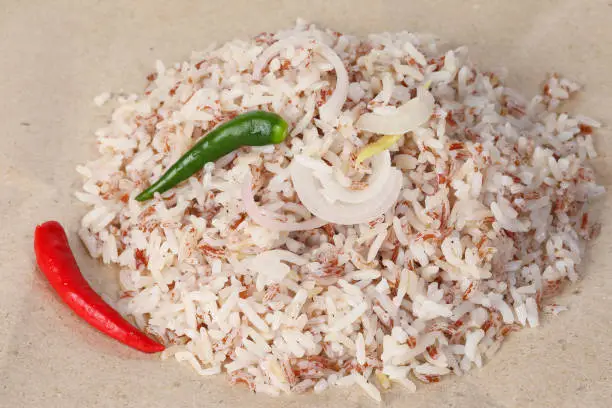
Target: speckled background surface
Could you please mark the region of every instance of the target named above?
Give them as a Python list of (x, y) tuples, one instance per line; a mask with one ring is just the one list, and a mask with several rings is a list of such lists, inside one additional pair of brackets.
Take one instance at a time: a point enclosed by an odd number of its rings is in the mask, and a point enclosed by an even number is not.
[[(64, 408), (135, 407), (367, 407), (375, 405), (358, 389), (337, 389), (320, 396), (311, 395), (276, 398), (251, 395), (244, 387), (228, 387), (222, 377), (201, 378), (188, 367), (139, 354), (103, 336), (80, 321), (56, 298), (33, 264), (32, 235), (36, 223), (58, 218), (65, 226), (84, 272), (98, 291), (113, 291), (114, 271), (88, 258), (74, 231), (85, 210), (72, 195), (82, 182), (74, 169), (77, 164), (96, 157), (93, 131), (103, 123), (111, 110), (95, 108), (91, 98), (106, 90), (140, 91), (156, 58), (169, 63), (185, 59), (192, 50), (223, 41), (287, 27), (299, 16), (339, 31), (363, 35), (369, 32), (408, 30), (432, 32), (450, 44), (468, 44), (473, 59), (484, 67), (506, 66), (510, 71), (510, 85), (531, 96), (547, 72), (558, 71), (584, 84), (586, 90), (570, 107), (612, 125), (612, 2), (599, 0), (427, 1), (372, 1), (358, 0), (293, 2), (277, 0), (189, 1), (0, 0), (0, 407), (60, 407)], [(612, 401), (612, 202), (608, 194), (597, 205), (603, 225), (602, 236), (592, 244), (581, 270), (585, 277), (559, 300), (571, 309), (555, 318), (546, 318), (542, 327), (513, 334), (493, 361), (480, 370), (430, 386), (420, 386), (417, 394), (408, 394), (397, 388), (383, 395), (384, 405), (395, 407), (609, 407)], [(607, 127), (595, 136), (601, 157), (594, 163), (600, 182), (609, 187), (612, 180), (611, 133)]]

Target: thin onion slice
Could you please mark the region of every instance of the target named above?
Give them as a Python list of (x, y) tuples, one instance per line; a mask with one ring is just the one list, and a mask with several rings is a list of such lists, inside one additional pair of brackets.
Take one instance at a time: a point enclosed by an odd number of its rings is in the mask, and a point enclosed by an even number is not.
[(327, 201), (321, 190), (320, 185), (313, 172), (310, 168), (304, 166), (297, 161), (292, 161), (290, 168), (291, 176), (295, 190), (301, 202), (311, 213), (328, 222), (343, 225), (349, 225), (365, 223), (371, 221), (389, 210), (396, 202), (400, 193), (403, 181), (402, 173), (396, 169), (392, 168), (388, 178), (384, 183), (385, 188), (381, 194), (359, 204), (336, 202), (332, 204)]
[(316, 49), (318, 53), (332, 64), (336, 73), (336, 86), (332, 94), (325, 104), (319, 108), (319, 115), (321, 119), (326, 122), (330, 122), (334, 120), (338, 117), (347, 98), (348, 93), (349, 81), (348, 74), (340, 57), (328, 46), (313, 38), (307, 37), (292, 37), (280, 40), (273, 44), (263, 51), (253, 66), (253, 78), (259, 81), (263, 69), (274, 56), (284, 49), (291, 46), (300, 46), (304, 48), (309, 48)]
[(248, 172), (245, 177), (242, 185), (241, 194), (244, 206), (247, 213), (255, 222), (261, 226), (274, 231), (298, 231), (316, 229), (326, 224), (327, 222), (318, 218), (314, 217), (305, 221), (299, 222), (285, 222), (277, 220), (262, 214), (254, 199), (252, 188), (252, 176), (250, 172)]
[(312, 48), (315, 44), (315, 40), (307, 37), (301, 37), (295, 36), (279, 40), (266, 48), (258, 57), (253, 66), (253, 80), (260, 80), (262, 71), (272, 58), (278, 54), (283, 50), (289, 47), (301, 46), (305, 48)]
[(320, 53), (325, 58), (333, 65), (336, 72), (336, 86), (330, 98), (319, 109), (320, 118), (324, 121), (329, 122), (336, 119), (338, 117), (347, 98), (349, 85), (349, 81), (348, 74), (340, 57), (329, 47), (323, 44), (320, 44)]
[(360, 116), (356, 123), (356, 127), (360, 130), (381, 134), (403, 134), (416, 129), (428, 121), (433, 112), (434, 106), (434, 97), (426, 88), (419, 89), (416, 97), (408, 101), (398, 108), (393, 114), (385, 115), (374, 113), (366, 113)]
[(333, 201), (339, 201), (356, 204), (366, 201), (378, 196), (384, 188), (391, 171), (391, 159), (388, 150), (376, 155), (372, 158), (372, 174), (370, 178), (368, 187), (362, 190), (351, 190), (344, 187), (338, 183), (332, 175), (328, 175), (314, 174), (320, 181), (323, 187), (323, 191), (324, 195)]

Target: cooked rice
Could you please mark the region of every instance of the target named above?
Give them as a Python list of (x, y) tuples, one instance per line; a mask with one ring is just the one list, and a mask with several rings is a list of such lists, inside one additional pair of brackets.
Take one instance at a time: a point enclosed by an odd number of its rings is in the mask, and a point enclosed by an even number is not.
[[(116, 106), (109, 125), (96, 132), (101, 157), (78, 168), (86, 183), (76, 196), (90, 208), (82, 220), (80, 236), (92, 256), (120, 266), (121, 291), (115, 306), (144, 330), (170, 347), (161, 355), (189, 363), (201, 376), (225, 372), (232, 383), (245, 383), (251, 390), (276, 395), (282, 392), (323, 391), (333, 385), (358, 385), (375, 400), (393, 382), (414, 391), (414, 380), (430, 383), (449, 373), (462, 374), (492, 358), (507, 334), (524, 326), (536, 327), (546, 299), (556, 294), (566, 281), (576, 281), (584, 242), (598, 232), (588, 215), (587, 200), (602, 193), (585, 161), (596, 156), (591, 133), (600, 125), (590, 118), (560, 113), (560, 105), (580, 88), (575, 83), (554, 74), (545, 81), (542, 92), (529, 101), (504, 85), (503, 73), (479, 70), (469, 61), (466, 47), (443, 51), (431, 37), (407, 32), (375, 34), (363, 40), (300, 22), (292, 30), (261, 34), (248, 41), (237, 40), (193, 54), (189, 61), (168, 66), (158, 61), (143, 94), (103, 94), (95, 100), (100, 106), (110, 99)], [(400, 199), (384, 216), (360, 225), (329, 225), (309, 231), (280, 232), (261, 227), (246, 214), (241, 197), (241, 182), (252, 171), (258, 204), (267, 213), (281, 215), (284, 222), (299, 222), (311, 215), (297, 198), (287, 167), (296, 154), (307, 165), (333, 167), (339, 182), (360, 184), (370, 165), (355, 165), (357, 151), (380, 136), (355, 129), (356, 119), (365, 112), (388, 112), (414, 97), (417, 88), (429, 85), (435, 98), (434, 113), (425, 125), (410, 133), (391, 148), (392, 164), (404, 174)], [(246, 148), (210, 164), (184, 183), (146, 203), (139, 203), (133, 198), (161, 174), (207, 131), (241, 112), (258, 109), (276, 111), (290, 123), (291, 135), (285, 143), (274, 147)], [(340, 58), (349, 76), (348, 96), (339, 117), (321, 119), (319, 111), (337, 84), (333, 65), (301, 41), (270, 53), (259, 81), (253, 78), (253, 63), (272, 43), (294, 37), (314, 39)], [(547, 309), (556, 314), (565, 309), (555, 304)]]

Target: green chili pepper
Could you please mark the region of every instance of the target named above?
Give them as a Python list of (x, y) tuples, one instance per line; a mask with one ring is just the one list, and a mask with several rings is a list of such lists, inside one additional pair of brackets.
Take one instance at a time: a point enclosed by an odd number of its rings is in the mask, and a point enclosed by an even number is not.
[(262, 111), (253, 111), (238, 116), (214, 129), (201, 139), (173, 165), (152, 185), (136, 197), (136, 201), (145, 201), (152, 198), (156, 192), (163, 193), (186, 179), (204, 167), (205, 163), (212, 162), (229, 153), (243, 146), (261, 146), (280, 143), (286, 138), (288, 125), (278, 114)]

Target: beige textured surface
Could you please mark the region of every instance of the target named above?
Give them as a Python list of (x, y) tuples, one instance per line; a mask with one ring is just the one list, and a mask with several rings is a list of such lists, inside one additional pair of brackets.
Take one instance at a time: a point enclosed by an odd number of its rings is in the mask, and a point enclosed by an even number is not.
[[(586, 91), (575, 104), (579, 110), (611, 125), (612, 121), (612, 84), (609, 78), (612, 59), (612, 2), (592, 0), (434, 1), (374, 1), (360, 0), (293, 2), (276, 0), (194, 1), (140, 1), (0, 0), (0, 279), (0, 407), (232, 407), (317, 407), (328, 406), (365, 407), (374, 405), (358, 390), (335, 390), (322, 396), (302, 396), (273, 399), (252, 395), (243, 388), (228, 387), (222, 378), (200, 378), (190, 368), (139, 354), (102, 336), (78, 320), (58, 301), (35, 268), (31, 247), (34, 225), (48, 219), (59, 219), (67, 228), (83, 269), (98, 290), (112, 289), (114, 272), (87, 258), (74, 232), (84, 210), (71, 194), (81, 183), (74, 166), (96, 156), (92, 133), (110, 112), (94, 108), (91, 99), (103, 90), (139, 91), (156, 58), (172, 63), (211, 43), (289, 26), (298, 15), (339, 31), (363, 34), (373, 31), (430, 31), (453, 44), (468, 44), (474, 60), (484, 67), (507, 66), (511, 71), (510, 84), (531, 95), (547, 72), (559, 71), (585, 84)], [(571, 311), (545, 321), (544, 327), (512, 335), (496, 359), (481, 370), (431, 386), (421, 386), (414, 396), (397, 389), (383, 395), (387, 406), (452, 407), (606, 407), (612, 405), (612, 214), (612, 202), (609, 195), (600, 204), (604, 226), (602, 235), (592, 246), (583, 268), (586, 277), (563, 296)], [(601, 158), (594, 163), (601, 181), (610, 187), (612, 165), (610, 133), (606, 128), (596, 136)]]

